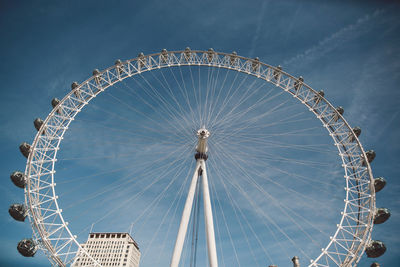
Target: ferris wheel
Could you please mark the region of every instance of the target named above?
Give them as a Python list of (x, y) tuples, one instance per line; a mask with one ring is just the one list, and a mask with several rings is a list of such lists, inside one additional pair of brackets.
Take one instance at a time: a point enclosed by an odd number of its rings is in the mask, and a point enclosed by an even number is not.
[[(65, 214), (58, 191), (58, 157), (63, 139), (84, 150), (79, 140), (88, 140), (90, 150), (101, 149), (109, 162), (123, 156), (133, 168), (125, 178), (104, 184), (95, 192), (83, 192), (81, 197), (69, 206), (77, 206), (110, 193), (110, 202), (97, 201), (91, 210), (99, 210), (99, 203), (115, 203), (116, 209), (142, 201), (149, 205), (141, 206), (132, 220), (137, 224), (149, 225), (152, 217), (159, 219), (146, 240), (149, 262), (153, 258), (151, 250), (164, 226), (166, 234), (160, 241), (170, 256), (168, 264), (159, 259), (157, 266), (169, 265), (174, 267), (195, 261), (199, 226), (204, 224), (205, 232), (204, 249), (209, 266), (258, 266), (279, 263), (298, 254), (307, 266), (356, 266), (365, 251), (368, 257), (378, 257), (386, 251), (384, 243), (371, 239), (373, 226), (387, 220), (391, 214), (385, 208), (376, 208), (376, 193), (387, 184), (383, 178), (374, 178), (370, 163), (376, 158), (373, 150), (365, 151), (358, 138), (361, 133), (361, 128), (350, 126), (343, 117), (344, 109), (331, 104), (326, 98), (323, 90), (315, 90), (305, 83), (303, 77), (295, 78), (278, 67), (232, 53), (186, 49), (182, 51), (166, 51), (148, 55), (140, 54), (132, 60), (116, 61), (114, 65), (102, 71), (94, 70), (92, 76), (82, 83), (72, 82), (72, 90), (59, 101), (56, 97), (51, 103), (53, 108), (45, 120), (36, 119), (33, 124), (38, 131), (31, 145), (24, 142), (19, 148), (27, 160), (25, 172), (13, 172), (11, 180), (25, 191), (25, 204), (12, 204), (9, 211), (16, 220), (23, 221), (28, 217), (33, 230), (33, 238), (20, 241), (18, 251), (25, 256), (34, 256), (38, 248), (42, 249), (54, 266), (68, 266), (73, 264), (78, 254), (84, 254), (90, 261), (89, 266), (102, 266), (82, 245), (82, 231), (76, 230), (68, 221), (73, 215)], [(97, 130), (91, 123), (100, 124), (106, 136), (116, 132), (130, 135), (118, 140), (113, 134), (109, 145), (101, 139), (94, 141)], [(120, 202), (114, 195), (118, 189), (133, 195)], [(98, 222), (116, 212), (114, 208), (92, 220)], [(87, 132), (83, 134), (71, 122), (81, 120)], [(81, 117), (80, 112), (92, 106), (91, 118)], [(203, 199), (204, 221), (199, 219), (200, 199)], [(165, 247), (175, 229), (175, 238), (169, 251)], [(79, 188), (86, 180), (69, 178)], [(68, 188), (62, 195), (66, 198), (76, 189)], [(68, 129), (80, 136), (77, 140), (67, 134)], [(293, 257), (293, 266), (300, 266), (299, 258)], [(122, 144), (126, 151), (115, 151), (118, 144)], [(102, 168), (95, 156), (90, 161)], [(71, 167), (86, 168), (77, 163)], [(117, 170), (126, 168), (118, 165)]]

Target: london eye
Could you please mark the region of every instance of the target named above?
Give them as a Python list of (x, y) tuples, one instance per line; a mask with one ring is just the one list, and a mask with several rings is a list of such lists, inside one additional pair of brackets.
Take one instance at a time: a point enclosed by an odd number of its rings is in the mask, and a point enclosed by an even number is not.
[(181, 51), (167, 51), (146, 55), (141, 53), (134, 59), (117, 62), (105, 70), (95, 70), (86, 81), (72, 83), (70, 91), (60, 99), (54, 98), (51, 103), (52, 109), (46, 118), (33, 121), (37, 132), (32, 142), (21, 144), (20, 151), (27, 159), (25, 172), (13, 172), (11, 178), (15, 185), (24, 189), (26, 203), (10, 205), (9, 213), (18, 221), (29, 220), (33, 231), (32, 237), (18, 243), (18, 251), (25, 256), (33, 256), (40, 248), (54, 266), (70, 266), (81, 253), (90, 259), (89, 266), (103, 266), (81, 244), (84, 237), (92, 227), (106, 228), (121, 220), (124, 228), (134, 227), (142, 252), (141, 266), (204, 266), (263, 266), (267, 264), (283, 266), (292, 259), (296, 266), (356, 266), (362, 256), (377, 257), (386, 252), (385, 244), (370, 237), (374, 226), (384, 222), (391, 216), (389, 210), (376, 207), (376, 193), (386, 185), (384, 178), (374, 178), (371, 165), (375, 157), (375, 151), (363, 147), (359, 140), (361, 129), (347, 123), (343, 107), (328, 102), (329, 90), (311, 88), (302, 77), (293, 77), (280, 66), (267, 65), (256, 58), (248, 58), (232, 53), (217, 52), (212, 49), (206, 51), (186, 49)]

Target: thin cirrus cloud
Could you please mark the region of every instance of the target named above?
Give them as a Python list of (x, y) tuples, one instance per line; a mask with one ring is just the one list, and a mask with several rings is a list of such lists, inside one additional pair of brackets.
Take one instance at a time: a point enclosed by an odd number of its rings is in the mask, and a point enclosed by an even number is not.
[(381, 17), (385, 12), (385, 10), (379, 9), (371, 14), (367, 14), (364, 16), (357, 19), (355, 23), (346, 26), (329, 36), (320, 41), (315, 45), (305, 51), (300, 53), (289, 59), (284, 60), (283, 63), (284, 66), (289, 66), (294, 65), (301, 62), (302, 65), (307, 64), (313, 61), (318, 59), (323, 56), (348, 42), (348, 41), (356, 39), (362, 35), (368, 33), (371, 23), (375, 23), (375, 20)]

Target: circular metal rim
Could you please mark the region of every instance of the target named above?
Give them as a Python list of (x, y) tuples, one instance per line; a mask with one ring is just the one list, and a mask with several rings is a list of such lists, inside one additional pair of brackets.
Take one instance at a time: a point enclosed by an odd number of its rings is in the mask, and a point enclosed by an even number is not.
[[(366, 154), (359, 140), (346, 120), (334, 107), (331, 103), (302, 81), (285, 72), (281, 68), (268, 65), (258, 60), (239, 56), (235, 54), (186, 49), (181, 51), (161, 52), (139, 57), (119, 63), (104, 70), (96, 73), (65, 96), (46, 118), (41, 128), (35, 136), (27, 162), (25, 173), (27, 177), (27, 184), (25, 188), (25, 202), (29, 210), (29, 217), (33, 230), (35, 239), (53, 263), (62, 266), (66, 265), (63, 259), (78, 252), (86, 254), (96, 266), (100, 266), (78, 243), (75, 236), (71, 233), (58, 205), (54, 177), (57, 152), (64, 134), (75, 117), (90, 100), (109, 87), (127, 78), (144, 72), (162, 68), (190, 65), (215, 67), (228, 69), (254, 76), (276, 85), (293, 96), (306, 106), (322, 123), (334, 141), (342, 160), (346, 181), (346, 198), (341, 220), (334, 235), (329, 243), (315, 260), (311, 262), (310, 266), (328, 266), (330, 261), (339, 266), (350, 266), (358, 263), (370, 239), (373, 225), (373, 216), (375, 208), (375, 193), (373, 185), (373, 177), (370, 165), (366, 159)], [(354, 212), (347, 212), (354, 205), (358, 207), (357, 218), (354, 217)], [(349, 219), (357, 221), (357, 226), (346, 225)], [(348, 199), (354, 192), (359, 196), (355, 199)], [(42, 195), (40, 190), (46, 190), (49, 195)], [(44, 222), (50, 218), (54, 222), (51, 224)], [(49, 208), (44, 208), (44, 203), (50, 203)], [(365, 206), (354, 204), (354, 200), (358, 203), (362, 202)], [(71, 252), (74, 243), (78, 248)], [(343, 246), (351, 242), (349, 249)], [(348, 252), (343, 253), (337, 247)], [(345, 239), (348, 234), (352, 239)], [(354, 138), (350, 143), (349, 137)], [(316, 104), (315, 97), (319, 99)], [(67, 263), (71, 262), (70, 258)]]

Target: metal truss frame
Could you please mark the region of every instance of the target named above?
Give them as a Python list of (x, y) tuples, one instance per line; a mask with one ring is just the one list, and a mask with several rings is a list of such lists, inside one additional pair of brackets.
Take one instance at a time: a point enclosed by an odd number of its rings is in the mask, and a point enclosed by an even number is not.
[(353, 266), (357, 264), (370, 240), (373, 226), (373, 219), (375, 208), (375, 195), (372, 172), (362, 145), (350, 126), (333, 105), (300, 79), (296, 78), (285, 72), (279, 67), (274, 67), (261, 62), (257, 59), (251, 59), (232, 54), (210, 51), (197, 51), (186, 49), (182, 51), (168, 52), (164, 50), (159, 53), (144, 55), (123, 62), (119, 61), (114, 65), (102, 71), (95, 71), (93, 75), (70, 92), (59, 103), (49, 114), (34, 139), (26, 166), (27, 185), (25, 189), (25, 203), (29, 210), (29, 219), (33, 229), (33, 237), (46, 254), (53, 265), (64, 266), (72, 264), (78, 252), (86, 254), (88, 258), (93, 260), (93, 266), (100, 266), (78, 242), (76, 237), (69, 229), (57, 201), (55, 177), (55, 164), (57, 160), (57, 153), (64, 134), (75, 117), (93, 98), (109, 87), (129, 77), (145, 72), (163, 68), (189, 65), (223, 68), (240, 72), (257, 77), (273, 84), (290, 94), (306, 106), (322, 123), (329, 133), (338, 149), (344, 171), (344, 177), (346, 181), (346, 190), (341, 220), (337, 225), (337, 229), (326, 246), (315, 260), (311, 261), (310, 266)]

